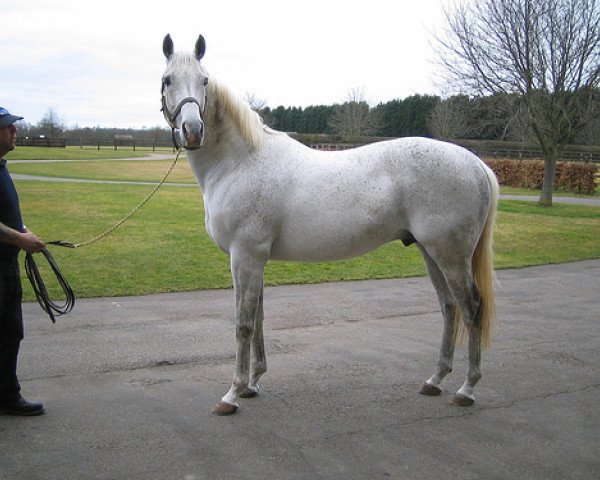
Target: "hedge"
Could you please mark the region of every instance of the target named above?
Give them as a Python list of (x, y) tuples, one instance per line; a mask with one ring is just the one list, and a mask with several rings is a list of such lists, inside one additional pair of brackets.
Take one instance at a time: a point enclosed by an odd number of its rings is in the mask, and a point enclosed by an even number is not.
[[(544, 170), (544, 161), (538, 160), (488, 159), (483, 160), (493, 170), (497, 177), (500, 185), (522, 188), (542, 189)], [(561, 190), (575, 193), (594, 194), (596, 188), (595, 175), (598, 170), (598, 166), (592, 163), (558, 162), (554, 186), (555, 190)]]

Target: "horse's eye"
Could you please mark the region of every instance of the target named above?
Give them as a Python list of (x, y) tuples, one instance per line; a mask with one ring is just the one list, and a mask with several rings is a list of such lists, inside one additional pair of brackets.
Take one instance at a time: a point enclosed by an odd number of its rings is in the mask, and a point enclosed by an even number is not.
[(171, 77), (169, 76), (167, 76), (163, 78), (163, 87), (167, 86), (167, 87), (171, 85)]
[(204, 86), (207, 86), (209, 82), (209, 81), (208, 77), (206, 77), (203, 82)]

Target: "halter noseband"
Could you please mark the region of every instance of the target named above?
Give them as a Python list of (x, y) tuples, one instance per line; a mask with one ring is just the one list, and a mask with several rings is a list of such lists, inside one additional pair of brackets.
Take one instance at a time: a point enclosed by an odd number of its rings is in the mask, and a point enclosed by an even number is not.
[[(172, 130), (172, 139), (174, 146), (178, 151), (181, 147), (176, 140), (175, 130), (177, 130), (176, 124), (175, 122), (177, 117), (181, 112), (182, 107), (187, 103), (195, 103), (198, 107), (201, 121), (204, 122), (204, 116), (206, 105), (206, 98), (205, 96), (204, 108), (202, 107), (197, 99), (193, 97), (186, 97), (179, 102), (175, 109), (171, 113), (168, 109), (165, 96), (163, 93), (161, 101), (162, 106), (161, 110), (163, 113), (165, 119)], [(185, 149), (192, 150), (199, 148), (184, 147)], [(201, 143), (202, 145), (203, 138), (202, 137)]]

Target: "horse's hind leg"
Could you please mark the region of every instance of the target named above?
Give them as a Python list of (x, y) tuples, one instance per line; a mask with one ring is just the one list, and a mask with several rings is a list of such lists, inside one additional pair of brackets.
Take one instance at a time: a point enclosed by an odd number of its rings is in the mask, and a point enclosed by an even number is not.
[[(469, 331), (469, 340), (468, 349), (469, 367), (466, 379), (464, 383), (454, 396), (452, 400), (453, 403), (460, 406), (468, 406), (474, 404), (474, 396), (473, 394), (475, 386), (482, 376), (480, 369), (481, 359), (481, 349), (482, 337), (481, 322), (483, 309), (483, 305), (476, 286), (472, 283), (471, 291), (466, 295), (465, 306), (460, 308), (463, 312), (463, 319), (470, 319), (466, 321)], [(472, 316), (466, 316), (470, 312)]]
[(468, 406), (474, 403), (474, 390), (475, 386), (482, 376), (480, 371), (482, 340), (482, 324), (483, 304), (478, 290), (473, 280), (470, 262), (464, 262), (469, 264), (462, 268), (453, 269), (445, 275), (450, 289), (459, 306), (463, 320), (468, 328), (468, 356), (469, 366), (466, 380), (452, 399), (453, 403), (460, 406)]
[(436, 291), (444, 320), (442, 341), (436, 369), (435, 373), (422, 385), (420, 393), (427, 395), (439, 395), (441, 392), (441, 383), (445, 376), (452, 371), (452, 367), (455, 347), (455, 343), (454, 326), (456, 305), (449, 289), (445, 278), (436, 263), (422, 246), (417, 244), (426, 263), (430, 279)]

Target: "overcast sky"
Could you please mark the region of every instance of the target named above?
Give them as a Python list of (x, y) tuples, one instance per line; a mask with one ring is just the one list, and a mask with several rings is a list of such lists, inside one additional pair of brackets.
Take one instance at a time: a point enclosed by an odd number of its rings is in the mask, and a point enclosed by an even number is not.
[(443, 28), (445, 0), (305, 0), (301, 2), (286, 2), (282, 0), (181, 0), (174, 1), (81, 0), (0, 0), (1, 24), (0, 105), (36, 124), (49, 108), (54, 108), (67, 126), (140, 127), (166, 126), (160, 111), (160, 82), (165, 62), (162, 52), (162, 38), (170, 32), (177, 50), (191, 50), (199, 33), (204, 35), (208, 47), (203, 62), (206, 69), (242, 97), (251, 94), (273, 108), (280, 106), (303, 106), (342, 103), (353, 89), (363, 88), (367, 99), (372, 105), (417, 94), (440, 94), (433, 85), (434, 56), (431, 46), (431, 33)]

